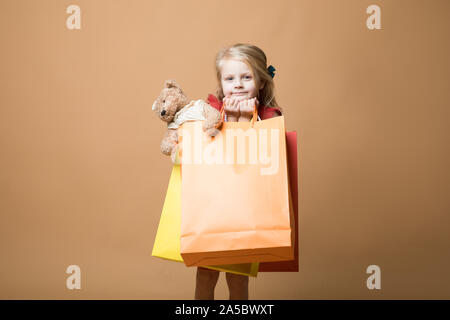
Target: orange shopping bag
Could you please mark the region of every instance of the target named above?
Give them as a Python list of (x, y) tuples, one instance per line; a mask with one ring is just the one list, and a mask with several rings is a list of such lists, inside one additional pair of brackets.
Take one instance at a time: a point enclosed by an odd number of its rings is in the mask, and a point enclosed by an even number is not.
[(293, 214), (289, 204), (289, 198), (284, 117), (281, 116), (265, 120), (248, 122), (224, 122), (220, 133), (214, 138), (208, 137), (202, 130), (202, 121), (184, 123), (179, 131), (182, 147), (182, 198), (181, 255), (187, 266), (211, 265), (293, 260), (294, 256), (293, 244), (295, 240)]

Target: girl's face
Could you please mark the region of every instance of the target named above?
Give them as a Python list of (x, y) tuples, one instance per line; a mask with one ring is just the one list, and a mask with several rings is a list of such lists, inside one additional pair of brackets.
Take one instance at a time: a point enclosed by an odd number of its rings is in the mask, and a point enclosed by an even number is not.
[(258, 93), (255, 82), (254, 77), (250, 69), (247, 64), (239, 60), (231, 59), (226, 59), (222, 61), (221, 76), (221, 82), (224, 96), (227, 97), (233, 98), (238, 100), (249, 99), (257, 97)]

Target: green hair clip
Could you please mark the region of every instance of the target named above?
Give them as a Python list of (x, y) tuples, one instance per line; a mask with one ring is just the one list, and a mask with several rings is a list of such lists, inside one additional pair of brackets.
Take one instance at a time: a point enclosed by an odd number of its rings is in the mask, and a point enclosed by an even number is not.
[(267, 69), (268, 72), (271, 77), (274, 78), (275, 74), (274, 71), (276, 71), (276, 70), (271, 64)]

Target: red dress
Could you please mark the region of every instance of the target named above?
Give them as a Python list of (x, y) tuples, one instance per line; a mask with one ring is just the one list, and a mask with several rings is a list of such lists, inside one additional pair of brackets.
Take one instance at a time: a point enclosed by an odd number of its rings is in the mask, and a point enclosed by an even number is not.
[[(269, 107), (261, 106), (261, 104), (258, 108), (258, 114), (262, 121), (263, 120), (273, 118), (273, 117), (282, 115), (282, 113), (280, 109), (275, 107)], [(223, 102), (219, 101), (216, 96), (212, 95), (214, 94), (209, 94), (207, 100), (208, 103), (219, 111), (221, 110)]]

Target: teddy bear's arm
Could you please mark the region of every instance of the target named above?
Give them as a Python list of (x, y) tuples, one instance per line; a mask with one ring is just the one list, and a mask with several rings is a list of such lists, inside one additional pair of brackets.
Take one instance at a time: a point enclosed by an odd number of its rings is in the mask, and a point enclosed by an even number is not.
[(171, 155), (172, 152), (176, 146), (178, 142), (178, 134), (176, 129), (168, 129), (161, 143), (161, 150), (163, 154), (167, 155)]
[(222, 125), (221, 113), (218, 110), (206, 103), (204, 103), (203, 110), (203, 115), (206, 119), (203, 124), (203, 130), (208, 134), (211, 136), (214, 136), (218, 134), (220, 129)]

